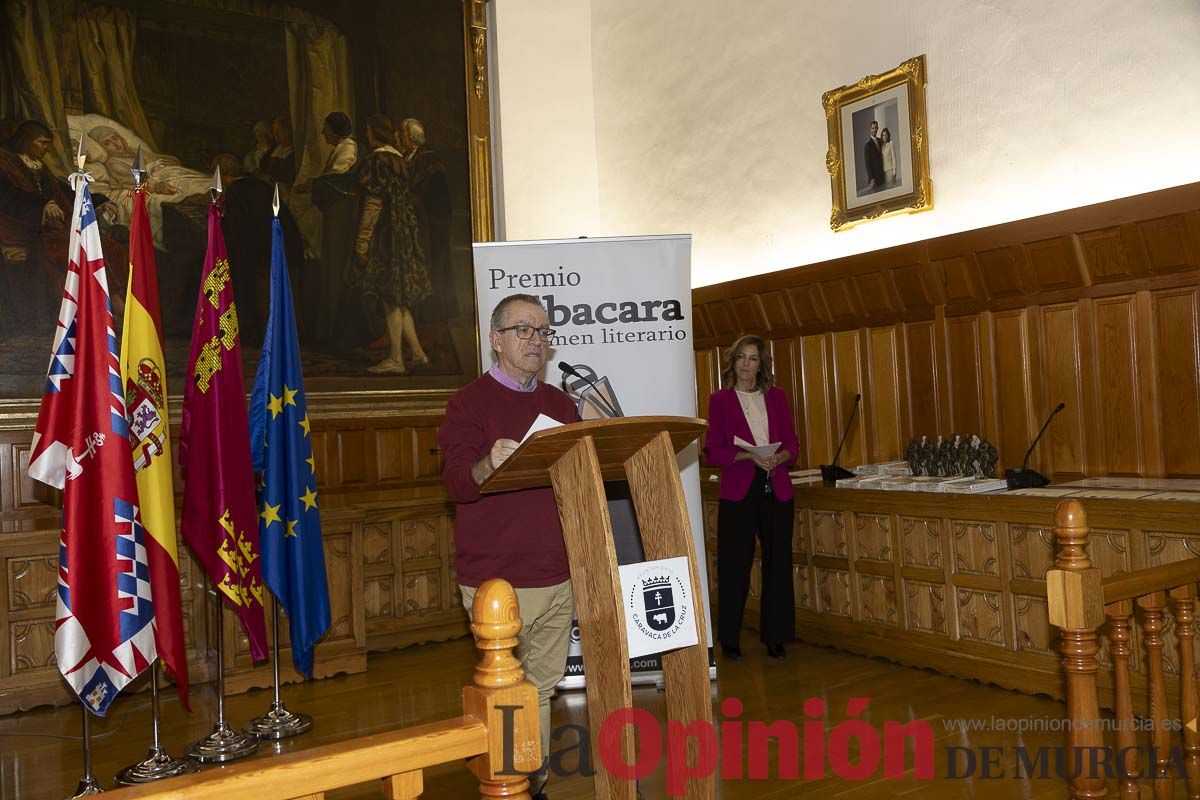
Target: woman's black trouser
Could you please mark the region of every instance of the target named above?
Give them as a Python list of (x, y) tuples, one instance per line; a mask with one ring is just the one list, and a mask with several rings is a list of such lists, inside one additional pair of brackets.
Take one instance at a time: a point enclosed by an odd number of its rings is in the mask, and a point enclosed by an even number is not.
[(755, 478), (746, 497), (740, 501), (720, 500), (717, 537), (718, 642), (733, 646), (738, 645), (754, 554), (756, 535), (761, 547), (760, 640), (769, 645), (790, 642), (795, 638), (794, 598), (792, 566), (793, 499), (779, 502), (772, 493), (770, 481), (765, 471), (757, 468)]

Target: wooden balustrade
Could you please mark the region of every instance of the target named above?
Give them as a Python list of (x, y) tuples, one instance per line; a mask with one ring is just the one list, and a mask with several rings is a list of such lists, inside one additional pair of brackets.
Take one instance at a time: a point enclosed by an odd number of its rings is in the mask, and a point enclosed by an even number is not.
[[(1189, 798), (1200, 799), (1200, 732), (1195, 649), (1195, 604), (1200, 573), (1200, 558), (1102, 578), (1087, 554), (1088, 525), (1083, 508), (1077, 500), (1064, 500), (1057, 506), (1055, 524), (1057, 551), (1055, 568), (1047, 573), (1048, 618), (1060, 631), (1069, 719), (1066, 763), (1074, 765), (1069, 780), (1071, 798), (1104, 798), (1108, 792), (1104, 771), (1088, 768), (1099, 763), (1091, 748), (1106, 748), (1097, 691), (1099, 633), (1106, 620), (1114, 673), (1113, 757), (1119, 795), (1128, 800), (1140, 797), (1139, 775), (1147, 779), (1157, 800), (1173, 797), (1175, 778), (1171, 748), (1178, 747), (1182, 755), (1174, 764), (1183, 763)], [(1147, 703), (1151, 730), (1139, 736), (1130, 684), (1134, 608), (1140, 608), (1148, 692)], [(1179, 726), (1172, 726), (1162, 652), (1169, 613), (1179, 654)], [(1140, 752), (1148, 746), (1151, 756), (1143, 765)], [(1173, 742), (1172, 727), (1180, 728), (1179, 738)]]
[(525, 679), (523, 668), (513, 652), (521, 626), (516, 596), (511, 586), (503, 580), (490, 580), (481, 585), (474, 599), (472, 628), (480, 655), (472, 684), (463, 688), (463, 716), (327, 745), (272, 758), (260, 758), (226, 767), (108, 793), (116, 800), (168, 799), (213, 800), (247, 797), (323, 800), (326, 791), (377, 780), (382, 784), (383, 796), (392, 800), (411, 800), (423, 792), (423, 769), (464, 759), (479, 780), (481, 797), (529, 798), (527, 773), (541, 766), (540, 723), (536, 688)]

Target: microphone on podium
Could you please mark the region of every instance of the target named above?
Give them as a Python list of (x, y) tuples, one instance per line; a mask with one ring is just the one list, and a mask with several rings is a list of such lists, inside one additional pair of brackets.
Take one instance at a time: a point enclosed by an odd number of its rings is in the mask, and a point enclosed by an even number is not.
[(848, 421), (831, 464), (819, 466), (824, 484), (835, 484), (836, 480), (855, 477), (855, 473), (837, 465), (839, 456), (854, 420), (861, 398), (861, 393), (856, 393), (851, 413)]
[(1034, 439), (1026, 453), (1021, 468), (1010, 468), (1005, 471), (1006, 480), (1009, 489), (1026, 488), (1038, 488), (1046, 486), (1050, 483), (1049, 479), (1034, 470), (1027, 468), (1030, 456), (1054, 417), (1065, 408), (1065, 403), (1060, 402), (1049, 415), (1038, 434)]
[[(563, 381), (565, 386), (566, 375), (581, 379), (589, 385), (594, 391), (591, 401), (603, 412), (608, 414), (612, 418), (618, 418), (624, 416), (619, 409), (615, 408), (603, 394), (596, 382), (567, 362), (559, 361), (557, 366), (564, 375)], [(585, 367), (589, 372), (591, 368)]]

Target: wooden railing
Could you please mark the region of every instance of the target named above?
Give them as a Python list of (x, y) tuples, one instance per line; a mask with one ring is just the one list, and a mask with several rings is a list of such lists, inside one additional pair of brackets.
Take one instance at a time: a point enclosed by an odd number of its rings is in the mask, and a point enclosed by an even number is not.
[[(539, 768), (541, 760), (537, 688), (524, 679), (524, 670), (513, 652), (521, 626), (516, 596), (511, 586), (503, 580), (490, 580), (481, 585), (474, 599), (472, 628), (480, 658), (475, 668), (473, 684), (463, 688), (463, 716), (249, 762), (108, 793), (115, 800), (186, 798), (190, 800), (228, 800), (232, 798), (260, 798), (264, 800), (323, 800), (326, 791), (376, 780), (382, 781), (383, 795), (390, 800), (406, 800), (419, 797), (423, 790), (423, 769), (464, 759), (480, 783), (480, 797), (529, 798), (527, 773)], [(508, 731), (504, 727), (504, 713), (508, 713)]]
[[(1109, 751), (1121, 798), (1140, 798), (1138, 775), (1145, 776), (1155, 798), (1170, 798), (1174, 792), (1171, 747), (1180, 747), (1189, 797), (1200, 798), (1200, 755), (1195, 648), (1195, 604), (1200, 573), (1200, 558), (1106, 577), (1090, 561), (1086, 547), (1089, 530), (1083, 508), (1077, 500), (1063, 500), (1056, 509), (1055, 530), (1057, 545), (1055, 568), (1046, 573), (1050, 623), (1060, 629), (1069, 721), (1066, 737), (1068, 765), (1079, 759), (1083, 769), (1070, 769), (1071, 798), (1102, 798), (1109, 792), (1103, 769), (1088, 768)], [(1151, 723), (1148, 741), (1139, 741), (1130, 688), (1130, 662), (1134, 607), (1140, 608), (1148, 682), (1148, 715)], [(1178, 726), (1169, 725), (1163, 657), (1163, 633), (1169, 598), (1178, 645), (1180, 685)], [(1114, 718), (1102, 725), (1097, 690), (1099, 629), (1107, 623), (1114, 674)], [(1140, 746), (1153, 755), (1153, 763), (1141, 764)], [(1104, 726), (1114, 729), (1114, 743), (1105, 745)], [(1178, 727), (1181, 739), (1173, 742), (1171, 727)]]

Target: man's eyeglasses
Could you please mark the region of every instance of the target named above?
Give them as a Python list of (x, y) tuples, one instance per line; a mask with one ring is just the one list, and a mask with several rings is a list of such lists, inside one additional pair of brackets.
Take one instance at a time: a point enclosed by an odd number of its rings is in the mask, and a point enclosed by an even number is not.
[(535, 332), (539, 335), (541, 339), (548, 341), (555, 336), (556, 330), (549, 328), (535, 328), (529, 325), (515, 325), (498, 329), (498, 332), (514, 331), (519, 339), (526, 340), (532, 339)]

